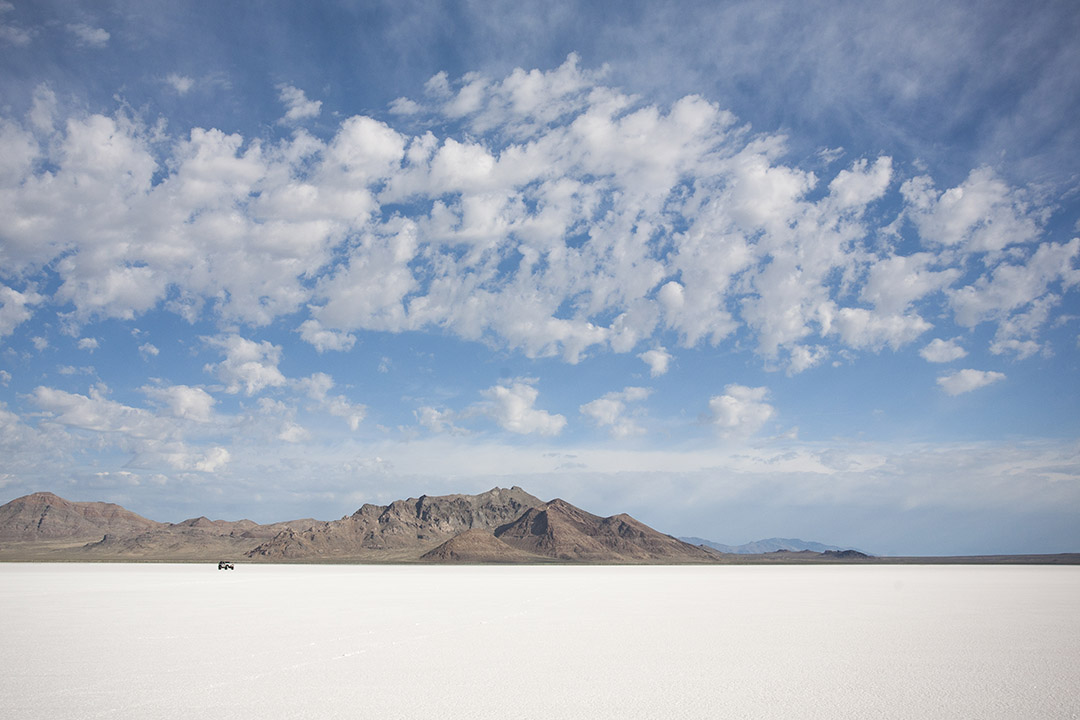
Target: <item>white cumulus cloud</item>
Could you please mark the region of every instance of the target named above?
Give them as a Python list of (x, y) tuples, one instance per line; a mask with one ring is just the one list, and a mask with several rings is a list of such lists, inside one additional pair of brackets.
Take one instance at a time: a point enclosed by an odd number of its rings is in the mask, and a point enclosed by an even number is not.
[(724, 394), (711, 397), (709, 403), (713, 423), (719, 428), (722, 434), (737, 436), (747, 436), (755, 434), (775, 415), (775, 409), (765, 401), (768, 396), (768, 389), (764, 387), (749, 387), (737, 384), (728, 384), (724, 390)]
[(939, 377), (936, 382), (946, 393), (952, 396), (963, 394), (1005, 379), (1006, 376), (1002, 373), (993, 371), (984, 371), (972, 369), (964, 369)]
[(1076, 265), (1080, 256), (1080, 238), (1074, 238), (1066, 243), (1042, 243), (1024, 263), (1002, 263), (972, 284), (950, 291), (949, 299), (958, 323), (970, 328), (985, 320), (1005, 317), (1010, 313), (1028, 306), (1044, 298), (1052, 284), (1060, 282), (1065, 289), (1080, 286), (1080, 268)]
[(851, 169), (839, 172), (829, 185), (830, 193), (836, 203), (842, 208), (861, 208), (882, 196), (888, 187), (892, 174), (892, 159), (888, 157), (880, 157), (870, 166), (866, 159), (861, 159), (854, 164)]
[(212, 417), (213, 407), (216, 403), (216, 399), (201, 388), (182, 385), (163, 387), (146, 386), (142, 388), (142, 392), (151, 399), (164, 406), (173, 417), (204, 423), (209, 422)]
[(657, 377), (667, 373), (673, 356), (664, 349), (666, 348), (660, 347), (640, 353), (637, 357), (647, 364), (650, 369), (650, 376)]
[(620, 438), (642, 434), (646, 431), (632, 418), (625, 416), (628, 403), (639, 402), (647, 398), (651, 392), (648, 388), (636, 387), (626, 387), (622, 391), (607, 393), (602, 397), (580, 406), (580, 412), (590, 418), (598, 426), (607, 428), (613, 437)]
[(321, 111), (321, 101), (314, 101), (307, 98), (303, 90), (290, 85), (279, 86), (279, 98), (286, 108), (286, 113), (281, 122), (289, 124), (294, 124), (306, 119), (317, 117)]
[(330, 350), (337, 351), (348, 351), (354, 346), (356, 339), (354, 335), (347, 333), (325, 329), (318, 320), (310, 319), (301, 324), (299, 331), (302, 339), (312, 345), (320, 353)]
[(250, 397), (268, 387), (279, 387), (286, 384), (286, 379), (277, 366), (281, 357), (281, 347), (274, 345), (267, 341), (255, 342), (234, 334), (203, 338), (207, 344), (220, 350), (225, 357), (220, 363), (206, 365), (206, 371), (214, 373), (225, 385), (225, 392), (235, 394), (242, 391)]
[(566, 420), (564, 416), (550, 413), (534, 407), (539, 394), (531, 381), (519, 380), (506, 385), (496, 385), (480, 393), (488, 400), (474, 407), (474, 411), (492, 418), (502, 429), (519, 434), (538, 434), (548, 436), (558, 435), (565, 428)]
[(957, 338), (946, 340), (936, 338), (919, 351), (920, 356), (929, 362), (936, 363), (947, 363), (965, 357), (968, 353), (959, 343)]
[(845, 344), (853, 348), (879, 351), (886, 345), (895, 350), (915, 340), (922, 334), (932, 328), (932, 324), (916, 314), (881, 314), (862, 308), (842, 308), (837, 312), (833, 322)]
[(1028, 201), (1018, 192), (1011, 188), (986, 166), (971, 171), (964, 183), (943, 192), (937, 191), (931, 178), (922, 176), (906, 181), (902, 186), (901, 191), (908, 204), (908, 214), (918, 228), (922, 237), (929, 242), (952, 247), (958, 247), (967, 252), (996, 252), (1014, 244), (1031, 242), (1037, 237), (1041, 224), (1041, 216), (1030, 212)]
[(31, 288), (21, 292), (17, 291), (0, 283), (0, 338), (11, 334), (17, 326), (31, 318), (34, 312), (29, 307), (42, 302), (46, 299)]
[(227, 449), (220, 447), (213, 447), (199, 457), (194, 458), (193, 469), (202, 472), (213, 473), (225, 467), (231, 461), (231, 455)]
[[(603, 352), (636, 352), (656, 378), (663, 371), (661, 333), (672, 332), (685, 347), (737, 342), (795, 374), (847, 349), (878, 351), (903, 347), (925, 333), (945, 302), (961, 326), (990, 322), (1018, 326), (996, 338), (995, 348), (1022, 357), (1041, 341), (1031, 313), (1036, 302), (1080, 285), (1080, 242), (1040, 243), (1046, 210), (983, 167), (943, 193), (928, 175), (903, 181), (904, 217), (883, 227), (878, 211), (898, 172), (889, 156), (861, 159), (835, 174), (813, 172), (787, 161), (784, 137), (747, 130), (731, 113), (697, 95), (651, 104), (603, 83), (603, 70), (587, 70), (574, 55), (552, 71), (517, 69), (500, 78), (434, 76), (424, 102), (395, 101), (401, 128), (367, 116), (346, 117), (321, 138), (300, 128), (276, 141), (194, 126), (168, 138), (122, 112), (63, 117), (49, 88), (40, 88), (32, 118), (0, 120), (0, 212), (6, 220), (0, 264), (15, 278), (49, 266), (60, 284), (51, 298), (0, 287), (0, 335), (9, 334), (40, 305), (71, 306), (73, 324), (108, 318), (130, 319), (159, 308), (193, 321), (208, 320), (262, 327), (289, 316), (305, 342), (322, 352), (352, 350), (361, 331), (436, 331), (572, 363)], [(316, 116), (322, 108), (292, 84), (277, 89), (292, 122)], [(902, 223), (915, 227), (917, 253), (899, 249)], [(166, 79), (180, 93), (190, 78), (172, 74)], [(232, 376), (229, 387), (249, 388)]]

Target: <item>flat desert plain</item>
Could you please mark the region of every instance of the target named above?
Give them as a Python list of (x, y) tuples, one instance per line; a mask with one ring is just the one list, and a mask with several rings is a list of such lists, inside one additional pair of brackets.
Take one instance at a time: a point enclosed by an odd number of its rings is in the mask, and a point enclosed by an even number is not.
[(0, 564), (0, 698), (5, 716), (15, 718), (503, 718), (1080, 718), (1080, 568), (1027, 566), (636, 566), (239, 566), (219, 572), (214, 565), (120, 564)]

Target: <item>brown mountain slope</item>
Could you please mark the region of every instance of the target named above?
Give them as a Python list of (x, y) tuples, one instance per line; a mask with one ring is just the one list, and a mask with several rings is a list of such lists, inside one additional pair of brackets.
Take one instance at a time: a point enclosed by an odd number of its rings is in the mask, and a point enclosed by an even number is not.
[(71, 502), (49, 492), (40, 492), (15, 499), (0, 507), (0, 540), (11, 541), (50, 541), (99, 539), (106, 534), (129, 535), (153, 529), (163, 525), (129, 511), (118, 505), (100, 502)]
[(487, 529), (475, 528), (456, 535), (436, 548), (425, 553), (420, 557), (420, 561), (443, 563), (518, 563), (541, 562), (547, 559), (510, 546), (498, 539)]
[(624, 514), (603, 518), (584, 511), (560, 499), (555, 499), (540, 508), (531, 508), (519, 518), (496, 529), (495, 536), (506, 544), (527, 552), (564, 561), (611, 562), (714, 562), (716, 556), (699, 547), (693, 546), (661, 533)]
[(366, 504), (355, 513), (340, 520), (320, 524), (303, 531), (288, 529), (246, 554), (248, 558), (262, 560), (415, 560), (426, 551), (467, 530), (478, 528), (491, 530), (516, 518), (529, 508), (542, 505), (541, 501), (518, 487), (507, 489), (496, 488), (478, 495), (425, 496), (396, 501), (386, 506)]
[(132, 535), (107, 534), (97, 542), (87, 544), (80, 549), (87, 559), (104, 560), (108, 559), (131, 560), (211, 561), (240, 557), (284, 530), (308, 528), (316, 522), (310, 519), (275, 523), (271, 525), (259, 525), (250, 520), (230, 521), (218, 520), (212, 521), (202, 517), (173, 524), (163, 524), (148, 531)]

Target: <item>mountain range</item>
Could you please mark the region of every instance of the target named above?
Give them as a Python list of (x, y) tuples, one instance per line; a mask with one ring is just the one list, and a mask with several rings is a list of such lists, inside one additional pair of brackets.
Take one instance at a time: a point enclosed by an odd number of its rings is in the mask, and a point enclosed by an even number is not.
[(365, 504), (351, 515), (327, 523), (304, 518), (262, 526), (249, 520), (227, 521), (199, 517), (178, 523), (157, 523), (111, 503), (69, 501), (44, 491), (16, 499), (0, 507), (0, 559), (111, 561), (214, 561), (224, 558), (258, 562), (463, 562), (714, 563), (720, 555), (709, 548), (696, 546), (661, 533), (624, 514), (601, 518), (560, 499), (544, 502), (518, 487), (498, 488), (476, 495), (425, 496), (396, 501), (384, 506)]
[(728, 545), (697, 537), (680, 537), (679, 539), (692, 545), (703, 545), (723, 553), (732, 554), (761, 554), (782, 551), (791, 551), (795, 552), (808, 551), (820, 553), (856, 550), (855, 548), (834, 546), (795, 538), (768, 538), (740, 545)]
[(624, 513), (601, 518), (560, 499), (544, 501), (514, 486), (472, 495), (420, 496), (383, 505), (365, 504), (351, 515), (327, 523), (308, 518), (261, 525), (249, 520), (227, 521), (198, 517), (175, 523), (153, 521), (110, 502), (73, 502), (46, 491), (21, 497), (0, 506), (0, 561), (153, 562), (210, 562), (227, 561), (285, 563), (476, 563), (705, 564), (865, 563), (1007, 563), (1080, 564), (1080, 554), (913, 558), (867, 556), (862, 552), (793, 539), (773, 538), (739, 546), (727, 546), (698, 538), (677, 538), (659, 532)]

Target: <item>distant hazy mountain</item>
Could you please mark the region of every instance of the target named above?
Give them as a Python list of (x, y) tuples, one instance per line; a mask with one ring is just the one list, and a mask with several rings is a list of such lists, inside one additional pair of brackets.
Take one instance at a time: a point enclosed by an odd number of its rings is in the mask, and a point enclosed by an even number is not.
[(820, 543), (793, 538), (769, 538), (735, 546), (727, 545), (696, 537), (681, 537), (680, 540), (695, 545), (703, 545), (724, 553), (739, 554), (761, 554), (773, 552), (780, 550), (799, 551), (809, 550), (815, 552), (839, 551), (850, 550), (856, 548), (832, 546)]

